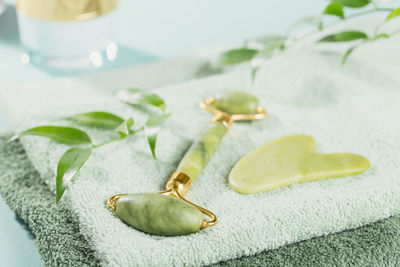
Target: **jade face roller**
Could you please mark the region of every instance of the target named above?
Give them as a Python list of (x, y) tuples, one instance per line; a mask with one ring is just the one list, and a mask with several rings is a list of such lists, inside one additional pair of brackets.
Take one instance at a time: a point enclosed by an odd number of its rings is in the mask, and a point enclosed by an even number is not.
[[(247, 93), (239, 91), (228, 91), (222, 94), (203, 100), (201, 107), (214, 115), (208, 128), (198, 141), (194, 142), (181, 161), (175, 173), (171, 175), (166, 185), (166, 190), (158, 193), (117, 194), (108, 199), (108, 205), (122, 221), (141, 231), (152, 234), (166, 236), (184, 235), (193, 233), (216, 224), (218, 219), (213, 213), (195, 204), (184, 198), (192, 183), (196, 180), (211, 158), (226, 133), (234, 121), (244, 121), (261, 119), (265, 117), (266, 113), (264, 109), (260, 107), (257, 98)], [(204, 219), (205, 214), (210, 220)]]

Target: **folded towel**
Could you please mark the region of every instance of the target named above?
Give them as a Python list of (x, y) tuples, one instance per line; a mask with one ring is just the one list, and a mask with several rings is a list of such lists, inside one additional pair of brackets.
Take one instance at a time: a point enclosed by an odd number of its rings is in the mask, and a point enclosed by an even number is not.
[[(22, 147), (18, 142), (7, 145), (2, 144), (12, 136), (5, 135), (0, 137), (0, 176), (0, 192), (10, 206), (25, 222), (36, 237), (35, 241), (41, 256), (47, 266), (98, 266), (98, 261), (89, 245), (81, 234), (77, 222), (71, 217), (71, 212), (60, 205), (54, 205), (54, 195), (41, 180), (37, 172), (32, 165)], [(99, 74), (78, 77), (79, 83), (90, 84), (98, 90), (110, 90), (110, 83), (115, 91), (122, 88), (127, 88), (133, 85), (142, 88), (150, 88), (211, 75), (217, 73), (221, 70), (210, 67), (207, 58), (213, 54), (208, 52), (206, 57), (193, 55), (146, 64), (127, 68), (104, 72)], [(14, 122), (24, 119), (24, 111), (20, 114), (16, 113), (10, 116)], [(56, 85), (65, 79), (57, 79), (53, 81)], [(121, 79), (118, 77), (126, 77)]]
[[(68, 192), (63, 203), (77, 219), (82, 233), (92, 246), (101, 263), (111, 265), (129, 265), (141, 263), (157, 265), (205, 264), (237, 256), (250, 254), (308, 238), (357, 226), (399, 213), (399, 195), (400, 183), (396, 178), (400, 172), (394, 159), (399, 156), (399, 145), (396, 141), (400, 128), (395, 123), (398, 110), (396, 105), (400, 99), (397, 73), (399, 48), (399, 38), (361, 48), (350, 63), (344, 69), (337, 69), (338, 59), (336, 54), (319, 52), (312, 48), (294, 51), (272, 60), (260, 71), (253, 93), (259, 96), (271, 115), (264, 121), (234, 126), (209, 165), (193, 186), (187, 197), (219, 214), (221, 224), (195, 235), (172, 238), (154, 237), (135, 231), (122, 223), (105, 208), (104, 202), (111, 194), (126, 192), (154, 192), (160, 190), (197, 131), (207, 122), (207, 115), (195, 108), (200, 99), (214, 94), (222, 88), (244, 88), (247, 84), (247, 73), (239, 72), (214, 77), (162, 89), (157, 92), (163, 96), (173, 114), (168, 125), (160, 135), (158, 151), (160, 161), (154, 162), (148, 154), (147, 148), (139, 139), (129, 140), (103, 148), (93, 155)], [(226, 177), (229, 170), (238, 159), (253, 147), (273, 138), (294, 132), (312, 134), (319, 142), (318, 147), (321, 152), (341, 151), (356, 152), (367, 156), (372, 162), (371, 172), (355, 177), (301, 184), (261, 194), (246, 196), (240, 195), (231, 190), (227, 184)], [(87, 109), (102, 108), (126, 115), (130, 114), (129, 109), (108, 96), (95, 92), (81, 84), (63, 82), (68, 91), (44, 85), (33, 93), (25, 87), (13, 86), (0, 91), (1, 99), (5, 99), (10, 111), (18, 114), (15, 104), (21, 95), (30, 95), (34, 103), (44, 97), (54, 106), (61, 105), (64, 109), (54, 111), (64, 115)], [(56, 162), (64, 150), (64, 146), (36, 138), (24, 138), (23, 143), (30, 158), (50, 189), (54, 192), (54, 179)], [(43, 117), (53, 109), (43, 103), (43, 108), (30, 110)], [(139, 122), (144, 119), (144, 115), (136, 110), (135, 115)], [(370, 106), (382, 107), (369, 115)], [(82, 106), (71, 103), (87, 101), (88, 106)], [(176, 106), (176, 99), (185, 99)], [(374, 51), (382, 52), (379, 56), (374, 56)], [(92, 132), (96, 139), (101, 134)], [(234, 219), (241, 217), (240, 223)]]
[[(43, 182), (27, 157), (21, 145), (17, 142), (0, 148), (0, 192), (8, 203), (27, 224), (36, 237), (36, 243), (42, 258), (47, 266), (95, 266), (99, 263), (92, 249), (81, 234), (77, 223), (71, 217), (71, 211), (54, 204), (54, 195)], [(378, 265), (384, 261), (391, 265), (400, 261), (399, 250), (399, 238), (400, 220), (398, 216), (359, 229), (325, 237), (317, 238), (271, 251), (265, 251), (253, 257), (243, 257), (237, 260), (231, 260), (217, 264), (221, 266), (233, 265), (248, 266), (262, 265), (281, 266), (303, 266), (312, 264), (318, 266), (354, 265), (354, 263), (361, 265)], [(172, 65), (185, 63), (185, 70), (191, 70), (186, 77), (198, 72), (189, 66), (202, 66), (197, 60), (180, 59), (174, 63), (165, 64), (170, 69)], [(140, 71), (141, 77), (149, 75), (145, 71), (141, 71), (142, 66), (129, 70), (120, 70), (131, 77), (130, 72), (136, 73)], [(107, 76), (103, 74), (102, 78), (89, 76), (84, 78), (92, 83)], [(154, 74), (156, 70), (149, 65), (144, 67), (149, 72)], [(6, 140), (11, 136), (0, 137), (0, 143)], [(97, 85), (105, 87), (105, 83), (101, 82)], [(156, 62), (156, 66), (163, 65)], [(118, 75), (119, 71), (111, 76)], [(170, 79), (170, 75), (164, 78)], [(161, 70), (164, 68), (156, 67)]]
[[(32, 165), (19, 142), (14, 142), (7, 145), (0, 145), (0, 191), (6, 202), (18, 215), (24, 221), (35, 236), (35, 241), (42, 259), (46, 266), (94, 266), (98, 265), (98, 261), (89, 245), (80, 233), (78, 224), (71, 217), (71, 212), (67, 209), (55, 204), (54, 199), (54, 194), (50, 192), (48, 188), (41, 180), (37, 172)], [(9, 139), (11, 135), (0, 136), (0, 142), (3, 143)]]
[[(19, 141), (6, 146), (0, 146), (0, 192), (13, 210), (26, 222), (36, 238), (36, 243), (46, 266), (97, 266), (99, 263), (92, 249), (80, 233), (78, 225), (71, 217), (70, 211), (54, 203), (54, 195), (42, 181), (29, 160)], [(391, 218), (368, 225), (355, 230), (348, 231), (317, 238), (286, 246), (270, 251), (265, 251), (254, 256), (244, 257), (214, 264), (217, 266), (351, 266), (378, 266), (385, 262), (387, 266), (395, 266), (400, 260), (400, 216)], [(11, 135), (0, 136), (0, 143), (5, 142)]]

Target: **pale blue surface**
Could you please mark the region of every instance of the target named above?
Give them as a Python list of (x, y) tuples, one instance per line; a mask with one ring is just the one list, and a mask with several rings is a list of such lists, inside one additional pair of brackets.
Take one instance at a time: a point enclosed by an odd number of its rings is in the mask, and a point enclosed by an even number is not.
[[(119, 17), (118, 39), (120, 46), (120, 57), (108, 68), (114, 68), (147, 62), (158, 58), (162, 58), (184, 54), (205, 47), (241, 41), (249, 37), (260, 35), (264, 33), (283, 33), (293, 21), (305, 15), (318, 14), (327, 2), (319, 0), (300, 1), (296, 0), (248, 0), (244, 1), (218, 0), (175, 0), (163, 1), (157, 0), (121, 0), (121, 7), (118, 11)], [(22, 50), (19, 44), (18, 29), (12, 1), (5, 1), (10, 5), (4, 14), (0, 16), (0, 82), (16, 82), (43, 81), (55, 76), (66, 75), (66, 73), (53, 73), (28, 65), (23, 64), (19, 61)], [(16, 216), (6, 205), (0, 196), (0, 266), (38, 266), (42, 264), (30, 234), (23, 225), (15, 220)], [(0, 131), (10, 130), (0, 112)]]

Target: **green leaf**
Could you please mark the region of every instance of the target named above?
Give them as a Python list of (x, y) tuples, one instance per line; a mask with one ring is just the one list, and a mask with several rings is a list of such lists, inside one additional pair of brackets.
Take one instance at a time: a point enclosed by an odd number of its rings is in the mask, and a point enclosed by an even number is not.
[(400, 16), (400, 7), (390, 12), (388, 16), (386, 17), (385, 22), (386, 22), (390, 20)]
[(155, 149), (156, 147), (157, 136), (160, 130), (162, 125), (170, 115), (171, 114), (164, 114), (162, 115), (154, 115), (149, 117), (144, 128), (146, 137), (152, 154), (154, 159), (156, 159)]
[(345, 52), (345, 53), (342, 58), (341, 65), (343, 66), (346, 62), (348, 58), (351, 54), (358, 46), (354, 46), (350, 48)]
[(285, 42), (287, 38), (286, 36), (278, 35), (264, 35), (266, 36), (261, 36), (257, 38), (254, 39), (254, 41), (258, 42), (264, 45), (264, 48), (267, 49), (271, 47), (274, 48), (276, 48), (280, 46)]
[(251, 84), (252, 88), (254, 87), (256, 75), (258, 71), (261, 68), (258, 66), (256, 67), (252, 67), (251, 70)]
[(84, 125), (90, 126), (94, 126), (114, 129), (120, 125), (124, 122), (124, 119), (120, 117), (117, 115), (111, 113), (99, 111), (94, 111), (96, 112), (92, 112), (77, 114), (67, 118), (65, 119), (70, 119)]
[(389, 34), (385, 33), (379, 33), (381, 34), (378, 34), (372, 38), (374, 39), (372, 40), (376, 40), (384, 38), (389, 38), (390, 37)]
[(210, 76), (215, 74), (219, 74), (223, 72), (223, 69), (219, 66), (215, 66), (209, 62), (206, 62), (200, 66), (196, 72), (195, 76), (196, 78), (200, 78)]
[(316, 27), (320, 30), (324, 29), (323, 28), (322, 22), (320, 17), (318, 16), (306, 16), (301, 18), (296, 21), (289, 27), (289, 31), (291, 31), (300, 26), (305, 25), (311, 25)]
[(339, 17), (343, 19), (344, 18), (344, 14), (342, 5), (338, 3), (332, 2), (327, 6), (323, 12), (323, 14), (330, 15), (338, 16)]
[(253, 40), (255, 41), (262, 44), (263, 45), (263, 49), (259, 52), (260, 54), (268, 57), (271, 55), (274, 50), (279, 49), (283, 50), (285, 47), (285, 42), (288, 38), (286, 36), (276, 35), (269, 35), (265, 36), (261, 36)]
[(163, 114), (165, 111), (166, 106), (164, 100), (156, 94), (147, 92), (147, 91), (139, 89), (131, 88), (132, 89), (128, 89), (122, 90), (117, 93), (117, 97), (118, 97), (123, 101), (129, 104), (136, 105), (150, 105), (158, 108), (162, 110)]
[(232, 65), (244, 62), (249, 61), (258, 53), (258, 50), (246, 48), (238, 48), (240, 49), (235, 49), (229, 50), (221, 54), (219, 59), (219, 63), (223, 65)]
[(58, 203), (62, 197), (66, 189), (72, 181), (81, 168), (89, 158), (91, 154), (91, 149), (86, 149), (75, 147), (76, 148), (71, 148), (65, 152), (59, 161), (57, 168), (56, 189), (56, 203)]
[(319, 40), (319, 42), (343, 42), (356, 40), (361, 39), (365, 39), (369, 37), (363, 32), (357, 31), (344, 31), (338, 33), (326, 36)]
[(358, 8), (363, 7), (371, 3), (371, 0), (332, 0), (331, 2), (337, 3), (342, 5), (342, 6), (354, 8)]
[(16, 135), (9, 140), (12, 141), (21, 137), (26, 136), (39, 136), (46, 137), (51, 139), (65, 144), (72, 145), (91, 144), (91, 140), (87, 133), (81, 130), (74, 128), (69, 127), (51, 126), (41, 126), (33, 128), (24, 131)]
[(121, 138), (124, 138), (131, 134), (131, 128), (134, 124), (134, 120), (131, 118), (130, 118), (128, 119), (122, 123), (119, 127), (115, 129), (115, 132), (119, 133)]

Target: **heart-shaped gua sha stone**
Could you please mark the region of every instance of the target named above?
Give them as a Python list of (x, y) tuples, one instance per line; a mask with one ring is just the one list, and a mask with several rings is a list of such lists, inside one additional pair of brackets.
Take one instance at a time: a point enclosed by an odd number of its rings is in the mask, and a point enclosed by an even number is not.
[(345, 176), (361, 173), (365, 171), (370, 167), (370, 163), (366, 158), (356, 154), (344, 153), (320, 154), (315, 151), (315, 140), (313, 137), (304, 135), (291, 135), (274, 140), (259, 147), (250, 152), (241, 159), (233, 168), (229, 176), (229, 183), (233, 189), (238, 192), (246, 194), (262, 192), (297, 183), (320, 180), (329, 178)]

